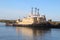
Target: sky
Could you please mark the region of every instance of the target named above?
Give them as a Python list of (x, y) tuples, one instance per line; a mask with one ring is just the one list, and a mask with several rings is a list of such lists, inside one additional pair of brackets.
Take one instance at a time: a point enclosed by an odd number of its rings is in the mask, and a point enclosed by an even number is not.
[(40, 15), (45, 15), (47, 20), (50, 19), (52, 19), (54, 21), (60, 21), (60, 0), (0, 0), (0, 19), (13, 19), (24, 18), (22, 17), (26, 16), (31, 13), (31, 9), (32, 7), (35, 8), (36, 8), (36, 7), (40, 9), (40, 11), (39, 9)]

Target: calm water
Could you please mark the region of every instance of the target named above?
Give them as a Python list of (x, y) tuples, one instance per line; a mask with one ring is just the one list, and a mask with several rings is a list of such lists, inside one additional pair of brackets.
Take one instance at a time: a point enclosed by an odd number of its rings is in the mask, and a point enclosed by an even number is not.
[(6, 26), (4, 24), (0, 23), (0, 40), (60, 40), (60, 29), (43, 29), (45, 30), (41, 29), (39, 30), (30, 28), (24, 27), (18, 27)]

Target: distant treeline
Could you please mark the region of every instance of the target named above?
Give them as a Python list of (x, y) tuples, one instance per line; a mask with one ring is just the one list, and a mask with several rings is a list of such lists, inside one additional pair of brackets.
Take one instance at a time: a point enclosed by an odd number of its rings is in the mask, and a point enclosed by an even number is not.
[(1, 21), (0, 19), (0, 22), (7, 23), (15, 23), (17, 21), (15, 20), (6, 20), (2, 19)]
[(51, 21), (49, 22), (48, 20), (49, 23), (53, 25), (57, 25), (60, 24), (60, 21)]
[[(16, 23), (16, 20), (7, 20), (1, 19), (0, 22), (5, 23)], [(53, 25), (57, 25), (60, 24), (60, 21), (46, 21)]]

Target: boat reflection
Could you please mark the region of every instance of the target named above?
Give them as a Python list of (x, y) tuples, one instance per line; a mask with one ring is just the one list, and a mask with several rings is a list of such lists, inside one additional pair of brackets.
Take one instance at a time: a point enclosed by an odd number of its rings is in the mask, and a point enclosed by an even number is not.
[[(45, 35), (48, 36), (46, 35), (50, 34), (50, 29), (38, 29), (25, 27), (16, 27), (16, 30), (17, 34), (21, 36), (27, 40), (42, 40), (44, 37), (45, 39)], [(28, 38), (29, 39), (27, 39), (27, 38)]]

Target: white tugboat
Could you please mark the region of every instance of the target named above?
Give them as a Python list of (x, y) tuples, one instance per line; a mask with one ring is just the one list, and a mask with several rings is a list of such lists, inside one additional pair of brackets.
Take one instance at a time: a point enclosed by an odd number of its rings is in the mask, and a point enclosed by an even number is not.
[(31, 13), (31, 14), (26, 17), (23, 18), (21, 22), (19, 18), (16, 22), (17, 23), (13, 25), (20, 26), (30, 26), (39, 24), (44, 23), (46, 23), (46, 19), (45, 15), (42, 15), (42, 17), (39, 13), (39, 9), (35, 8), (35, 13), (33, 13), (33, 7)]

